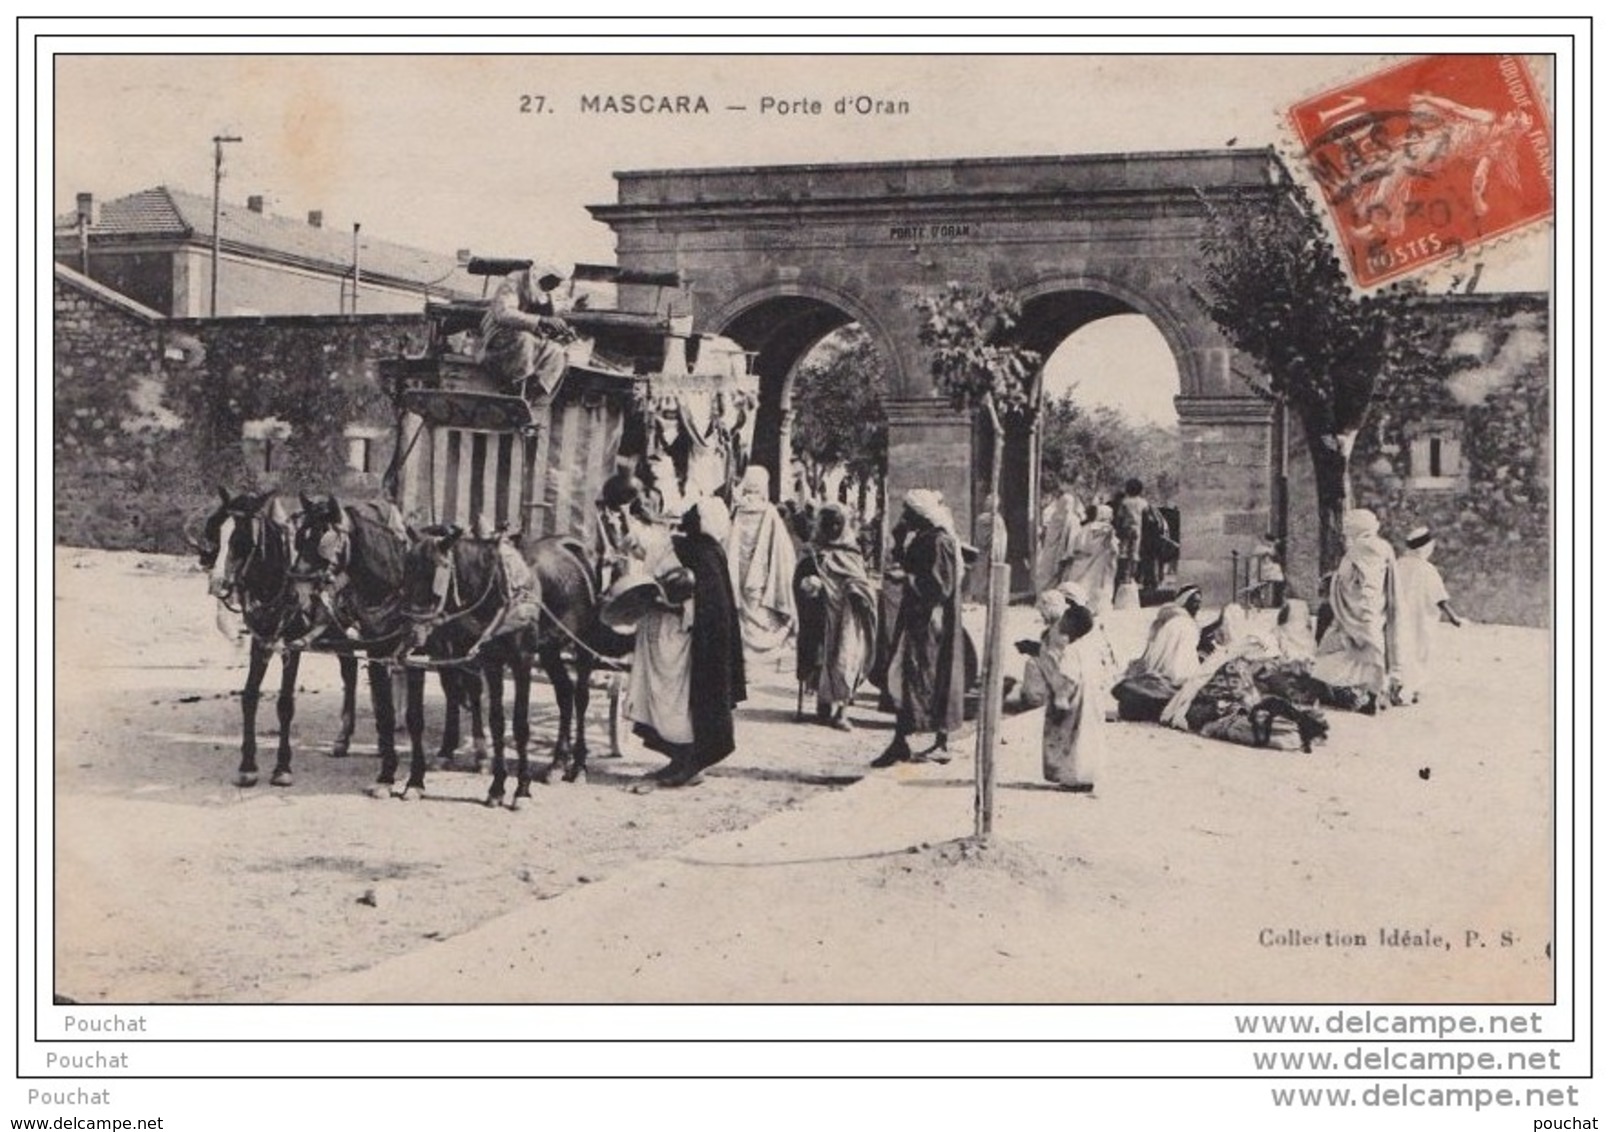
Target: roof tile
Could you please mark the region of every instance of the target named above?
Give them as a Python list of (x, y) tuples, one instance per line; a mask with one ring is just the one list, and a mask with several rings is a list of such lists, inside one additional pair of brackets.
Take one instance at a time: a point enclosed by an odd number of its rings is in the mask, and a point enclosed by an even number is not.
[[(315, 227), (303, 221), (255, 211), (237, 204), (222, 201), (219, 212), (219, 240), (240, 248), (295, 258), (339, 272), (349, 271), (352, 259), (351, 231)], [(212, 235), (212, 198), (161, 185), (103, 203), (90, 235), (176, 237), (210, 242)], [(470, 297), (481, 294), (482, 281), (464, 271), (455, 257), (360, 235), (360, 267), (365, 276), (386, 278)]]

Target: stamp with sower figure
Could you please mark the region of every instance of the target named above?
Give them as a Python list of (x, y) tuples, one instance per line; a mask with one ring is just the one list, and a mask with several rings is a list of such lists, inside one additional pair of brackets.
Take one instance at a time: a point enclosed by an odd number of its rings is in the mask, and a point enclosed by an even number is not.
[(1452, 258), (1552, 216), (1554, 195), (1551, 127), (1546, 107), (1524, 60), (1513, 54), (1424, 57), (1383, 70), (1294, 105), (1288, 113), (1309, 174), (1323, 195), (1355, 283), (1370, 288)]

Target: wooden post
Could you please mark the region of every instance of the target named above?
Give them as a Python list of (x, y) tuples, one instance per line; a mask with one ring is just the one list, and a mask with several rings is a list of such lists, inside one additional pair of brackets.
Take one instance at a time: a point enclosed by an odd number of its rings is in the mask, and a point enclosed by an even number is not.
[[(996, 758), (1003, 696), (1003, 665), (1004, 615), (1008, 604), (1010, 573), (1002, 553), (992, 551), (989, 567), (989, 594), (985, 643), (984, 675), (976, 767), (975, 818), (975, 837), (986, 841), (992, 834)], [(1004, 541), (1003, 523), (997, 518), (995, 532)]]
[(1002, 709), (1003, 619), (1008, 600), (1010, 578), (1007, 563), (1007, 530), (1001, 511), (1000, 483), (1004, 430), (996, 406), (991, 395), (984, 402), (992, 427), (993, 449), (991, 453), (988, 505), (991, 525), (989, 547), (987, 619), (982, 667), (982, 691), (975, 763), (975, 837), (982, 842), (992, 835), (995, 770), (1000, 717)]

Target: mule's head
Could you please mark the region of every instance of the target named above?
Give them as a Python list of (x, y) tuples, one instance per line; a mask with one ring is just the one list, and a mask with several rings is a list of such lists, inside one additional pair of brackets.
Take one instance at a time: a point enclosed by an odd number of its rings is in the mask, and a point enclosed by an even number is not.
[(290, 534), (290, 576), (298, 613), (311, 630), (336, 622), (334, 592), (346, 573), (351, 557), (350, 525), (344, 509), (334, 496), (315, 500), (303, 494)]
[(294, 570), (298, 576), (329, 575), (344, 572), (350, 560), (351, 548), (351, 532), (344, 508), (334, 496), (315, 500), (303, 494), (293, 536)]
[(241, 584), (242, 574), (256, 555), (263, 511), (269, 499), (269, 493), (232, 495), (221, 486), (218, 490), (220, 505), (206, 518), (200, 538), (192, 540), (201, 567), (209, 573), (209, 594), (216, 598), (227, 599), (235, 595)]
[(403, 576), (403, 606), (405, 614), (413, 624), (413, 642), (416, 648), (423, 646), (430, 634), (447, 615), (454, 601), (456, 585), (456, 567), (454, 549), (465, 532), (451, 525), (430, 527), (416, 533), (407, 552)]
[(233, 496), (226, 488), (218, 487), (219, 505), (204, 519), (200, 535), (191, 534), (191, 529), (187, 524), (185, 534), (186, 540), (197, 555), (198, 563), (203, 570), (210, 572), (216, 563), (220, 551), (227, 538), (224, 528), (231, 517), (237, 500), (244, 501), (247, 496)]

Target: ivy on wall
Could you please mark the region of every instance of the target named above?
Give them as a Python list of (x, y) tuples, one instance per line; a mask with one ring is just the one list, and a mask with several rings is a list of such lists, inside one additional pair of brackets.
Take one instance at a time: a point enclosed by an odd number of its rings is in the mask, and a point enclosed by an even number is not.
[(197, 486), (181, 417), (166, 403), (161, 361), (166, 336), (160, 323), (131, 313), (57, 280), (54, 287), (53, 384), (53, 521), (57, 540), (68, 544), (155, 550), (182, 548), (183, 517)]
[(371, 326), (351, 322), (289, 326), (257, 321), (212, 323), (201, 329), (201, 351), (168, 369), (168, 400), (189, 423), (188, 432), (200, 476), (226, 485), (257, 483), (260, 469), (249, 467), (243, 439), (248, 423), (272, 419), (288, 426), (289, 434), (276, 450), (274, 485), (285, 491), (327, 491), (342, 478), (346, 456), (344, 429), (351, 423), (385, 424), (393, 418), (391, 404), (374, 376), (373, 360), (406, 351), (411, 341), (407, 327)]
[[(239, 490), (272, 486), (289, 491), (357, 490), (347, 472), (346, 427), (353, 423), (390, 426), (395, 414), (376, 377), (378, 359), (417, 352), (426, 330), (423, 316), (175, 321), (134, 315), (95, 293), (57, 281), (54, 295), (53, 376), (54, 520), (56, 541), (69, 545), (184, 552), (186, 524), (211, 505), (218, 484)], [(276, 445), (273, 475), (265, 477), (253, 464), (247, 424), (271, 419), (288, 426), (288, 435)], [(378, 475), (362, 478), (366, 490), (377, 490)]]
[[(1358, 505), (1377, 510), (1388, 534), (1399, 546), (1409, 530), (1422, 523), (1436, 532), (1438, 562), (1454, 594), (1479, 618), (1537, 625), (1547, 624), (1551, 510), (1549, 423), (1550, 371), (1545, 311), (1538, 302), (1515, 300), (1501, 304), (1471, 304), (1461, 312), (1453, 303), (1451, 317), (1427, 321), (1422, 352), (1435, 360), (1417, 380), (1382, 384), (1371, 423), (1360, 436), (1354, 456), (1354, 484)], [(1440, 422), (1461, 447), (1458, 472), (1438, 487), (1423, 484), (1424, 468), (1413, 467), (1414, 441)]]

